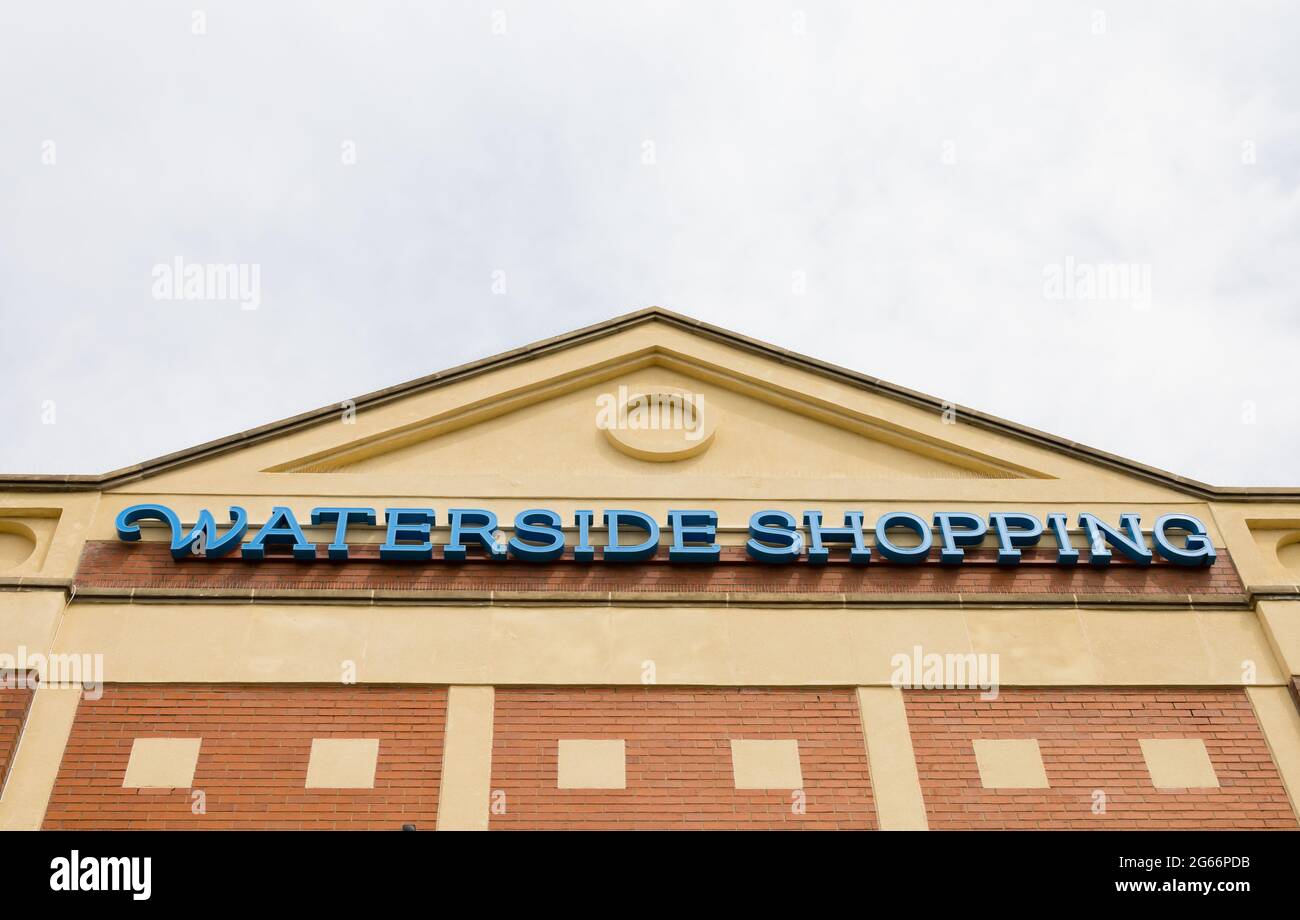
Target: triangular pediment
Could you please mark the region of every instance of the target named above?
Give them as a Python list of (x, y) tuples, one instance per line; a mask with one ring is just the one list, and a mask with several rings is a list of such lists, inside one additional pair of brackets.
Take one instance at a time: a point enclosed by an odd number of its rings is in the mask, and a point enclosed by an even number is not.
[[(653, 308), (287, 420), (105, 477), (114, 491), (237, 495), (516, 498), (802, 499), (923, 498), (944, 501), (1158, 500), (1185, 494), (1179, 478), (1052, 437)], [(682, 431), (634, 431), (615, 437), (600, 420), (601, 400), (686, 397), (699, 406), (709, 430), (704, 443), (693, 443)]]
[(348, 444), (332, 452), (276, 465), (276, 472), (464, 476), (490, 471), (524, 471), (531, 475), (627, 477), (727, 476), (782, 480), (1024, 478), (1036, 473), (866, 418), (855, 418), (806, 403), (798, 394), (704, 380), (674, 368), (671, 358), (661, 355), (595, 382), (584, 382), (568, 393), (515, 394), (516, 407), (501, 414), (497, 405)]

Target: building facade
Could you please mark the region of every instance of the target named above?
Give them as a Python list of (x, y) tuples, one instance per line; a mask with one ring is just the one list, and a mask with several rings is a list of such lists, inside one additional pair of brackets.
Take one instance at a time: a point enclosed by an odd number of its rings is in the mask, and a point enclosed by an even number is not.
[(644, 829), (1296, 828), (1300, 789), (1300, 490), (1211, 488), (653, 308), (446, 372), (103, 476), (0, 476), (0, 776), (0, 828)]

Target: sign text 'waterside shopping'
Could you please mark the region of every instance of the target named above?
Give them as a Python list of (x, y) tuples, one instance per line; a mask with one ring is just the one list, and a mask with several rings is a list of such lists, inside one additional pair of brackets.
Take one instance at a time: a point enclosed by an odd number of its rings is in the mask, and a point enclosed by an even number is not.
[[(766, 564), (827, 564), (833, 546), (843, 547), (848, 564), (864, 566), (879, 557), (895, 564), (920, 564), (936, 556), (941, 564), (960, 565), (966, 558), (966, 550), (994, 537), (999, 566), (1019, 565), (1023, 549), (1043, 544), (1055, 550), (1057, 565), (1108, 566), (1117, 555), (1137, 565), (1149, 565), (1158, 557), (1180, 567), (1213, 566), (1217, 555), (1204, 524), (1194, 516), (1178, 513), (1161, 515), (1145, 533), (1138, 513), (1121, 513), (1116, 525), (1086, 511), (1077, 517), (1085, 546), (1074, 545), (1065, 513), (994, 512), (986, 516), (968, 512), (939, 512), (929, 520), (911, 512), (891, 511), (878, 517), (869, 531), (862, 512), (844, 512), (842, 525), (824, 521), (821, 511), (804, 511), (801, 520), (784, 510), (761, 510), (750, 516), (746, 546), (749, 557)], [(567, 530), (559, 512), (543, 508), (523, 509), (514, 518), (513, 535), (506, 539), (492, 510), (458, 508), (447, 511), (448, 540), (439, 546), (432, 538), (439, 517), (433, 508), (386, 508), (381, 519), (375, 508), (330, 506), (311, 509), (310, 524), (334, 528), (332, 541), (324, 548), (324, 558), (341, 563), (350, 559), (349, 537), (364, 528), (382, 528), (384, 539), (377, 552), (381, 560), (400, 562), (467, 559), (472, 552), (487, 559), (547, 563), (570, 553), (579, 562), (639, 562), (654, 558), (660, 551), (661, 533), (671, 539), (666, 552), (671, 563), (708, 564), (721, 560), (716, 510), (671, 510), (663, 524), (645, 512), (630, 509), (578, 510)], [(170, 528), (170, 546), (174, 559), (219, 558), (235, 553), (252, 563), (267, 558), (267, 547), (286, 547), (296, 561), (317, 560), (321, 550), (307, 538), (293, 510), (277, 505), (248, 542), (243, 541), (250, 529), (247, 511), (239, 506), (229, 507), (230, 524), (223, 534), (210, 510), (201, 510), (196, 523), (188, 529), (174, 510), (162, 504), (139, 504), (124, 509), (116, 518), (117, 535), (124, 542), (141, 540), (140, 521), (155, 520)], [(593, 543), (593, 532), (603, 530), (603, 538)]]

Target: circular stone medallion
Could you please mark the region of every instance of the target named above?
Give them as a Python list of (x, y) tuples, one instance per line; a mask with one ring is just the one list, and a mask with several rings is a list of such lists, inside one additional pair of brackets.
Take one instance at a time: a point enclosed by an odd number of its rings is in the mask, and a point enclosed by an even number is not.
[(676, 389), (658, 388), (626, 393), (620, 387), (620, 398), (613, 412), (598, 418), (598, 423), (613, 446), (624, 454), (643, 460), (657, 462), (677, 461), (701, 454), (710, 447), (716, 431), (716, 423), (712, 413), (706, 409), (704, 395)]

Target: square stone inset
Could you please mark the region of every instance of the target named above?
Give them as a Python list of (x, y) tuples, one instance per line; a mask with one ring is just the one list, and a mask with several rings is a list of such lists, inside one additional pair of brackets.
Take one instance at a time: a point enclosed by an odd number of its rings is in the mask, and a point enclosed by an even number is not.
[(1218, 788), (1220, 784), (1203, 741), (1198, 738), (1188, 739), (1140, 739), (1140, 745), (1154, 786), (1158, 789)]
[(803, 785), (797, 740), (751, 740), (731, 739), (731, 748), (735, 789), (768, 789), (791, 790), (801, 789)]
[(318, 739), (313, 739), (305, 784), (305, 788), (369, 789), (374, 787), (379, 745), (379, 739)]
[(564, 739), (558, 741), (558, 770), (557, 789), (626, 789), (626, 762), (625, 741), (621, 739)]
[(1046, 774), (1037, 739), (980, 739), (972, 741), (982, 786), (989, 789), (1014, 788), (1022, 789), (1050, 787)]
[(203, 738), (135, 738), (122, 784), (123, 788), (151, 788), (160, 789), (191, 788), (201, 745)]

